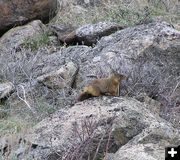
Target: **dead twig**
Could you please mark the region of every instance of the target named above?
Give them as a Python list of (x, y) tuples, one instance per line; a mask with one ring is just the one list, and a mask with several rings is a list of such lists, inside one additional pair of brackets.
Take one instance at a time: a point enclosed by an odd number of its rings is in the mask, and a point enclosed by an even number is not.
[(22, 98), (19, 94), (18, 88), (17, 91), (17, 95), (20, 100), (24, 102), (29, 109), (34, 113), (35, 113), (32, 108), (28, 102), (26, 98), (26, 94), (25, 89), (23, 85), (19, 85), (19, 87), (21, 87), (23, 92), (23, 96)]

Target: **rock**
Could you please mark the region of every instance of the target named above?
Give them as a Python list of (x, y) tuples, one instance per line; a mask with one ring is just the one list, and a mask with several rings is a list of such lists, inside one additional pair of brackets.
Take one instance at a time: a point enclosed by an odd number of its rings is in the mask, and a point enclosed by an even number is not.
[(165, 150), (164, 146), (160, 146), (159, 144), (149, 143), (148, 144), (144, 144), (130, 145), (126, 145), (121, 147), (114, 156), (114, 158), (113, 160), (145, 160), (164, 160), (165, 158)]
[[(80, 66), (79, 74), (83, 80), (78, 86), (83, 86), (89, 80), (94, 79), (88, 75), (92, 75), (100, 77), (107, 77), (112, 69), (127, 76), (127, 80), (122, 85), (121, 91), (120, 95), (125, 95), (138, 97), (139, 94), (143, 92), (147, 94), (147, 96), (157, 101), (159, 101), (163, 108), (160, 108), (165, 112), (162, 114), (166, 115), (167, 108), (175, 106), (179, 106), (178, 105), (180, 101), (178, 85), (179, 81), (180, 67), (180, 32), (176, 30), (172, 26), (165, 22), (155, 22), (151, 23), (128, 28), (115, 32), (115, 33), (105, 37), (102, 37), (97, 44), (92, 50), (93, 58)], [(170, 79), (167, 77), (171, 77)]]
[[(37, 93), (39, 98), (46, 93), (45, 101), (51, 104), (57, 104), (53, 97), (63, 96), (65, 92), (65, 95), (75, 100), (78, 92), (88, 83), (93, 79), (107, 77), (111, 72), (112, 69), (125, 75), (129, 78), (122, 83), (120, 95), (126, 95), (138, 98), (142, 92), (145, 93), (144, 103), (148, 103), (149, 108), (154, 108), (150, 111), (162, 114), (164, 118), (171, 119), (171, 109), (168, 113), (170, 107), (178, 107), (179, 101), (179, 88), (178, 84), (179, 80), (179, 71), (180, 65), (179, 61), (180, 41), (180, 32), (174, 29), (172, 26), (165, 22), (154, 22), (147, 24), (141, 25), (124, 29), (108, 36), (102, 37), (94, 48), (81, 45), (82, 46), (72, 46), (65, 48), (62, 47), (51, 54), (44, 49), (42, 49), (36, 53), (25, 50), (24, 49), (22, 54), (20, 51), (12, 55), (11, 52), (1, 52), (0, 63), (1, 72), (0, 74), (5, 76), (9, 81), (13, 81), (17, 84), (26, 83), (30, 84), (31, 78), (36, 80), (39, 76), (48, 74), (53, 71), (58, 71), (60, 67), (71, 61), (79, 66), (79, 71), (76, 80), (76, 89), (73, 89), (73, 96), (68, 94), (68, 91), (61, 91), (57, 92), (54, 90), (53, 95), (51, 88), (47, 89), (47, 87), (38, 85), (33, 89), (33, 93)], [(13, 36), (10, 41), (15, 42), (19, 45), (19, 37), (16, 42)], [(4, 41), (8, 49), (12, 49), (10, 44)], [(176, 126), (179, 126), (179, 122), (175, 120)], [(25, 93), (30, 94), (31, 89)], [(65, 98), (63, 104), (67, 104)], [(170, 65), (175, 67), (169, 67)], [(157, 106), (155, 108), (151, 106)]]
[(167, 115), (162, 117), (164, 117), (170, 122), (172, 123), (174, 127), (180, 130), (180, 124), (179, 126), (180, 122), (180, 115), (179, 117), (180, 113), (180, 104), (178, 104), (177, 107), (169, 108), (167, 110), (165, 115)]
[(101, 5), (104, 3), (102, 1), (98, 0), (75, 0), (74, 5), (79, 5), (85, 7), (95, 7), (96, 5), (96, 7)]
[(21, 0), (17, 1), (12, 0), (6, 1), (7, 0), (2, 0), (0, 4), (0, 35), (1, 35), (6, 31), (11, 28), (18, 25), (21, 25), (36, 19), (42, 20), (43, 22), (47, 22), (53, 17), (54, 17), (58, 4), (58, 1), (56, 0), (41, 0), (40, 2), (38, 1)]
[(69, 45), (70, 44), (75, 44), (77, 43), (75, 31), (76, 30), (75, 27), (62, 25), (51, 25), (50, 27), (50, 31), (51, 29), (57, 36), (59, 41), (64, 44), (64, 43)]
[(123, 27), (115, 23), (109, 22), (100, 22), (96, 24), (89, 24), (81, 27), (76, 30), (76, 32), (77, 40), (81, 43), (87, 45), (92, 45), (97, 43), (97, 42), (101, 37), (109, 35), (117, 31), (118, 30), (123, 29)]
[[(41, 49), (36, 52), (32, 52), (26, 50), (14, 52), (1, 52), (0, 56), (0, 75), (16, 84), (16, 91), (8, 99), (8, 105), (12, 108), (11, 112), (17, 116), (20, 111), (24, 113), (23, 119), (36, 119), (41, 120), (26, 137), (27, 141), (40, 146), (45, 146), (45, 148), (37, 148), (29, 151), (27, 156), (32, 160), (34, 156), (38, 159), (47, 159), (47, 157), (55, 157), (54, 159), (62, 159), (62, 155), (65, 159), (73, 154), (76, 159), (84, 158), (88, 159), (87, 155), (91, 155), (89, 159), (93, 159), (95, 151), (98, 149), (98, 155), (106, 153), (111, 159), (116, 158), (120, 158), (124, 150), (128, 152), (121, 157), (127, 157), (130, 147), (133, 151), (129, 156), (136, 158), (135, 152), (142, 151), (141, 158), (146, 156), (150, 159), (161, 160), (165, 153), (160, 150), (166, 146), (180, 144), (180, 135), (178, 129), (172, 126), (179, 126), (179, 111), (173, 116), (176, 120), (174, 125), (159, 117), (159, 112), (164, 109), (164, 115), (170, 114), (178, 109), (179, 101), (179, 78), (180, 32), (175, 30), (173, 27), (165, 22), (155, 22), (124, 29), (108, 36), (102, 37), (94, 48), (86, 46), (80, 46), (62, 47), (57, 51), (50, 54), (46, 49)], [(75, 103), (78, 91), (92, 79), (105, 77), (109, 75), (112, 69), (125, 75), (129, 78), (121, 86), (121, 95), (127, 95), (124, 97), (95, 97), (79, 103)], [(77, 86), (72, 87), (72, 83), (68, 82), (80, 67), (75, 81)], [(3, 40), (3, 46), (8, 45), (11, 51), (14, 47), (21, 45), (17, 40), (12, 46)], [(35, 113), (27, 114), (27, 108), (29, 104)], [(24, 149), (19, 149), (14, 152), (23, 155)], [(58, 75), (64, 75), (66, 82), (62, 81)], [(42, 112), (45, 112), (46, 118), (42, 121)], [(52, 114), (58, 107), (62, 109)], [(71, 93), (69, 93), (69, 87), (73, 88)], [(8, 39), (12, 41), (15, 36)], [(171, 116), (167, 119), (171, 122)], [(128, 97), (129, 95), (138, 99)], [(154, 146), (158, 150), (153, 150)], [(158, 153), (158, 158), (155, 153)]]
[[(49, 88), (42, 83), (37, 82), (37, 78), (43, 75), (47, 75), (53, 71), (56, 73), (60, 68), (68, 76), (73, 75), (75, 67), (77, 68), (81, 63), (86, 61), (90, 57), (94, 56), (89, 52), (91, 48), (86, 46), (80, 45), (82, 46), (73, 46), (66, 48), (62, 48), (56, 52), (49, 54), (46, 49), (42, 49), (34, 53), (28, 50), (24, 50), (19, 52), (16, 52), (15, 55), (7, 54), (0, 55), (0, 75), (1, 75), (10, 81), (13, 81), (16, 85), (15, 92), (8, 98), (7, 102), (11, 107), (11, 113), (15, 114), (23, 118), (32, 119), (32, 113), (26, 103), (25, 103), (18, 97), (17, 92), (20, 97), (24, 99), (24, 91), (25, 93), (26, 100), (32, 109), (38, 112), (37, 118), (41, 120), (48, 114), (46, 113), (51, 113), (58, 108), (61, 108), (67, 105), (73, 104), (76, 98), (77, 94), (76, 87), (76, 83), (73, 82), (74, 78), (66, 79), (67, 86), (61, 89), (52, 89), (56, 83), (51, 80), (52, 84)], [(64, 65), (68, 64), (68, 68)], [(46, 81), (43, 82), (48, 84)], [(70, 88), (73, 87), (73, 89)]]
[[(10, 49), (10, 50), (14, 49), (18, 50), (20, 46), (28, 40), (28, 39), (41, 34), (44, 32), (45, 32), (46, 28), (44, 24), (39, 20), (36, 20), (29, 23), (26, 25), (17, 27), (10, 30), (6, 33), (0, 38), (0, 43), (3, 48), (6, 48), (3, 50), (7, 50)], [(1, 52), (0, 54), (2, 54)]]
[(5, 83), (0, 83), (0, 100), (4, 98), (7, 98), (9, 95), (10, 97), (10, 95), (14, 89), (14, 87), (12, 83), (10, 82), (3, 82)]
[(111, 34), (118, 30), (122, 29), (123, 28), (119, 25), (115, 23), (109, 22), (100, 22), (96, 24), (93, 24), (85, 25), (81, 27), (76, 29), (76, 27), (61, 25), (51, 25), (50, 27), (52, 31), (56, 33), (60, 42), (68, 44), (75, 44), (80, 43), (78, 44), (92, 45), (96, 43), (101, 37)]
[[(180, 41), (180, 32), (174, 29), (172, 26), (165, 22), (155, 22), (147, 24), (141, 25), (124, 29), (108, 36), (102, 37), (94, 48), (81, 45), (82, 46), (70, 46), (66, 48), (62, 47), (58, 50), (50, 54), (46, 49), (42, 49), (35, 53), (25, 50), (16, 52), (15, 54), (11, 54), (11, 52), (1, 52), (0, 57), (0, 74), (16, 84), (22, 84), (20, 83), (31, 84), (33, 79), (35, 80), (42, 75), (46, 75), (53, 71), (58, 71), (61, 66), (66, 64), (71, 61), (79, 66), (79, 71), (76, 80), (76, 88), (72, 89), (74, 94), (70, 95), (68, 93), (64, 88), (58, 92), (39, 84), (34, 87), (30, 86), (26, 94), (31, 95), (32, 91), (35, 93), (37, 98), (44, 97), (46, 103), (53, 105), (62, 104), (59, 106), (64, 106), (68, 104), (66, 99), (64, 99), (59, 103), (56, 97), (63, 96), (61, 97), (68, 96), (71, 100), (75, 100), (79, 91), (88, 83), (93, 79), (106, 77), (110, 74), (112, 69), (125, 75), (128, 77), (126, 81), (123, 81), (122, 86), (120, 91), (120, 95), (132, 96), (143, 100), (151, 110), (153, 112), (159, 114), (168, 120), (172, 120), (170, 107), (178, 107), (179, 101), (179, 88), (178, 84), (179, 80), (179, 71), (180, 65), (179, 61)], [(174, 114), (173, 121), (175, 126), (179, 126), (179, 120), (174, 120), (174, 119), (178, 119), (178, 114)], [(6, 45), (6, 48), (12, 50), (10, 43), (3, 41)], [(16, 42), (13, 36), (10, 41), (14, 41), (19, 45), (19, 37)], [(141, 93), (145, 94), (144, 97), (139, 97)]]
[(115, 157), (114, 160), (125, 160), (123, 159), (132, 160), (140, 159), (144, 160), (145, 159), (150, 160), (148, 159), (157, 160), (161, 160), (165, 159), (165, 147), (170, 146), (173, 144), (175, 146), (180, 144), (180, 138), (177, 138), (179, 133), (167, 124), (156, 123), (151, 125), (149, 125), (151, 126), (143, 130), (140, 134), (136, 136), (130, 141), (125, 145), (120, 148), (115, 154), (114, 157)]
[[(11, 81), (15, 81), (16, 84), (25, 83), (29, 81), (28, 77), (33, 77), (33, 79), (35, 79), (40, 76), (51, 72), (57, 70), (63, 65), (71, 61), (76, 64), (78, 65), (85, 61), (89, 58), (91, 58), (94, 56), (89, 52), (91, 48), (86, 46), (80, 45), (82, 46), (73, 46), (66, 48), (62, 48), (50, 54), (48, 53), (50, 52), (45, 49), (41, 49), (37, 52), (33, 52), (28, 50), (24, 50), (16, 52), (12, 56), (10, 52), (0, 52), (0, 68), (2, 68), (2, 70), (0, 70), (0, 76), (5, 77), (9, 80)], [(16, 74), (12, 73), (13, 69), (15, 69), (16, 73)], [(22, 69), (24, 70), (26, 74), (22, 73)], [(12, 37), (11, 41), (16, 41), (12, 39), (15, 37)], [(8, 48), (9, 49), (13, 50), (11, 49), (13, 48)]]
[(105, 157), (106, 160), (114, 160), (114, 153), (107, 153)]
[(61, 89), (65, 87), (73, 87), (74, 81), (75, 81), (75, 77), (77, 73), (78, 69), (76, 65), (72, 62), (68, 62), (68, 63), (64, 65), (59, 69), (57, 71), (53, 71), (44, 75), (43, 75), (39, 77), (37, 77), (37, 80), (47, 86), (53, 89)]
[(163, 110), (162, 104), (158, 101), (150, 97), (145, 93), (141, 93), (135, 98), (137, 99), (141, 102), (145, 102), (144, 103), (149, 109), (152, 113), (160, 115), (162, 108)]
[(25, 154), (23, 153), (28, 153), (29, 150), (34, 150), (32, 149), (39, 147), (35, 144), (33, 144), (25, 140), (23, 135), (17, 134), (8, 134), (4, 136), (1, 136), (0, 139), (0, 151), (2, 155), (1, 156), (6, 159), (13, 159), (13, 157), (15, 157), (19, 159), (23, 159), (25, 158)]
[[(93, 155), (93, 153), (97, 148), (99, 142), (96, 138), (96, 143), (94, 138), (99, 136), (99, 140), (103, 137), (105, 142), (100, 145), (102, 145), (99, 150), (99, 154), (101, 152), (103, 147), (106, 148), (108, 137), (107, 139), (104, 137), (111, 135), (110, 147), (108, 149), (109, 153), (115, 153), (114, 158), (121, 158), (121, 148), (123, 151), (123, 146), (127, 150), (126, 145), (135, 149), (142, 151), (142, 158), (150, 151), (154, 154), (152, 157), (155, 159), (159, 160), (158, 157), (154, 156), (157, 153), (160, 158), (165, 156), (164, 151), (165, 146), (174, 144), (175, 145), (180, 144), (180, 135), (177, 129), (173, 128), (171, 124), (158, 116), (150, 112), (143, 103), (138, 102), (138, 101), (131, 98), (115, 97), (113, 98), (104, 97), (100, 98), (93, 98), (93, 101), (89, 100), (79, 103), (75, 104), (72, 108), (63, 109), (57, 112), (51, 117), (45, 119), (35, 126), (31, 134), (27, 135), (26, 138), (33, 143), (44, 146), (50, 146), (54, 148), (59, 153), (59, 157), (62, 154), (67, 155), (64, 153), (71, 154), (66, 150), (71, 150), (72, 153), (74, 148), (79, 148), (79, 143), (88, 150), (90, 155)], [(152, 147), (159, 149), (163, 147), (163, 150), (159, 151), (154, 149), (152, 152)], [(124, 152), (122, 157), (128, 157), (128, 152)], [(81, 153), (87, 156), (84, 150), (81, 149)], [(94, 142), (93, 144), (94, 148), (92, 150), (92, 141)], [(150, 142), (153, 145), (149, 145)], [(80, 150), (76, 151), (80, 153)], [(150, 154), (149, 157), (152, 159)], [(132, 152), (132, 157), (134, 152)], [(150, 148), (149, 151), (147, 149)]]

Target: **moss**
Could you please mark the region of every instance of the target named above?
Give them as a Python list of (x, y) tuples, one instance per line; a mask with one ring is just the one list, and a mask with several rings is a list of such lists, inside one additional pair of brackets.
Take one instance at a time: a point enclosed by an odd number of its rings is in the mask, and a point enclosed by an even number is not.
[(39, 35), (38, 35), (30, 39), (26, 39), (24, 43), (23, 42), (23, 47), (27, 49), (31, 49), (31, 51), (34, 51), (39, 49), (37, 48), (43, 47), (49, 44), (50, 44), (50, 40), (48, 34), (49, 33), (44, 33)]

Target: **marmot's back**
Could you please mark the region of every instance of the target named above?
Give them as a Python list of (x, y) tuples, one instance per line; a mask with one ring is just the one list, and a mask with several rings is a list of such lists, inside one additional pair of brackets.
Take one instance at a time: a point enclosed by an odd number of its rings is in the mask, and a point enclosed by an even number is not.
[(115, 74), (113, 75), (108, 78), (97, 79), (92, 81), (89, 85), (85, 87), (83, 91), (78, 98), (78, 101), (81, 101), (94, 96), (99, 96), (107, 94), (114, 96), (118, 96), (119, 94), (119, 89), (121, 82), (125, 77), (124, 75), (119, 74)]

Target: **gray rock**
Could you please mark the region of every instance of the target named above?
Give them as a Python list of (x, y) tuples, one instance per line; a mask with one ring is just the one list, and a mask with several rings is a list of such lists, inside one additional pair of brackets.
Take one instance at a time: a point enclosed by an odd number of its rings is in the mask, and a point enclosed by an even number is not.
[(16, 27), (10, 30), (0, 38), (0, 44), (4, 49), (9, 51), (10, 50), (15, 49), (17, 50), (20, 46), (21, 45), (30, 38), (34, 37), (35, 35), (39, 35), (43, 33), (46, 29), (45, 25), (39, 20), (35, 20), (27, 24), (27, 25)]
[(135, 98), (141, 102), (145, 102), (144, 103), (149, 109), (152, 113), (160, 115), (161, 111), (163, 108), (161, 102), (158, 101), (150, 97), (145, 93), (141, 93), (136, 97)]
[(101, 37), (109, 35), (117, 31), (118, 30), (122, 29), (123, 27), (115, 23), (109, 22), (100, 22), (96, 24), (89, 24), (81, 27), (76, 30), (76, 36), (78, 41), (83, 44), (90, 45), (96, 44), (97, 42)]
[[(1, 154), (0, 157), (3, 159), (11, 159), (15, 158), (20, 159), (22, 160), (26, 158), (26, 154), (31, 150), (32, 152), (35, 148), (42, 147), (43, 149), (43, 146), (37, 146), (36, 144), (32, 144), (32, 143), (25, 140), (23, 135), (18, 133), (16, 134), (6, 134), (5, 136), (1, 135), (0, 140), (0, 150)], [(34, 157), (30, 157), (31, 159)], [(45, 146), (44, 149), (46, 148)]]
[[(165, 22), (155, 22), (149, 24), (132, 27), (124, 29), (108, 36), (102, 37), (101, 39), (94, 48), (83, 46), (71, 46), (66, 48), (62, 47), (56, 52), (56, 51), (50, 54), (46, 49), (41, 49), (35, 53), (25, 50), (13, 53), (9, 52), (1, 52), (0, 57), (0, 75), (17, 84), (25, 83), (28, 89), (26, 90), (27, 97), (33, 93), (37, 95), (31, 96), (34, 106), (37, 106), (32, 97), (44, 97), (46, 103), (51, 104), (55, 104), (59, 106), (63, 106), (69, 104), (69, 98), (74, 101), (77, 97), (77, 92), (93, 79), (107, 77), (110, 73), (112, 69), (127, 76), (128, 77), (127, 81), (123, 81), (120, 95), (124, 95), (133, 96), (140, 100), (143, 99), (144, 103), (147, 103), (152, 112), (159, 114), (159, 113), (169, 120), (176, 124), (174, 125), (179, 127), (178, 114), (175, 114), (171, 119), (171, 112), (170, 107), (177, 107), (179, 103), (179, 84), (180, 52), (180, 32), (174, 29), (172, 26)], [(57, 92), (39, 84), (35, 85), (29, 85), (41, 75), (46, 75), (53, 71), (57, 71), (62, 66), (71, 61), (79, 66), (79, 70), (76, 81), (76, 86), (73, 90), (71, 96), (64, 88)], [(19, 45), (19, 41), (14, 37), (8, 38), (13, 42), (14, 46)], [(8, 49), (12, 49), (10, 43), (2, 41), (9, 46)], [(61, 99), (64, 97), (63, 102), (57, 103), (57, 99)], [(140, 96), (142, 92), (145, 96), (144, 97)]]
[(3, 82), (5, 83), (0, 83), (0, 99), (2, 99), (10, 96), (10, 95), (14, 89), (14, 87), (12, 83), (10, 82)]
[(124, 29), (108, 36), (102, 38), (98, 43), (92, 50), (92, 54), (94, 54), (94, 58), (91, 60), (81, 65), (80, 70), (81, 79), (85, 80), (78, 85), (83, 86), (89, 79), (93, 79), (88, 75), (92, 75), (100, 77), (106, 77), (109, 75), (111, 68), (116, 71), (125, 75), (129, 78), (127, 80), (122, 86), (121, 95), (125, 95), (134, 96), (138, 97), (139, 93), (145, 92), (148, 96), (160, 102), (164, 106), (172, 107), (178, 105), (180, 101), (179, 96), (179, 87), (177, 87), (179, 83), (180, 60), (180, 32), (174, 29), (172, 26), (165, 22), (156, 22), (147, 24)]
[(79, 5), (85, 7), (93, 7), (102, 5), (103, 2), (99, 0), (75, 0), (74, 3), (75, 5)]
[(68, 63), (64, 65), (59, 69), (57, 71), (53, 71), (49, 73), (43, 75), (39, 77), (37, 77), (38, 82), (40, 82), (49, 87), (53, 89), (61, 89), (65, 87), (73, 87), (73, 82), (74, 84), (76, 73), (77, 75), (78, 70), (77, 66), (72, 62), (68, 62)]
[[(68, 70), (67, 71), (65, 65), (71, 62), (77, 67), (83, 62), (89, 58), (94, 56), (89, 52), (91, 48), (86, 46), (71, 46), (73, 47), (63, 48), (57, 52), (50, 54), (45, 49), (39, 50), (36, 54), (26, 50), (22, 53), (18, 52), (13, 56), (7, 54), (1, 56), (0, 61), (0, 68), (1, 66), (0, 74), (5, 77), (11, 81), (14, 81), (15, 87), (16, 85), (15, 92), (9, 98), (7, 102), (12, 108), (12, 113), (20, 116), (26, 119), (31, 119), (32, 113), (26, 103), (23, 102), (19, 97), (19, 96), (24, 99), (24, 92), (25, 94), (26, 100), (30, 107), (34, 110), (39, 114), (36, 118), (40, 120), (58, 108), (61, 108), (67, 105), (74, 103), (77, 96), (76, 83), (74, 80), (73, 75), (75, 77), (73, 67)], [(55, 72), (62, 68), (68, 75), (66, 76), (72, 76), (67, 79), (67, 81), (61, 81), (67, 83), (67, 86), (63, 87), (57, 86), (62, 89), (52, 89), (52, 87), (55, 87), (57, 81), (42, 81), (45, 83), (38, 83), (37, 78), (43, 75), (48, 76), (49, 73)], [(46, 83), (48, 85), (42, 85)], [(17, 92), (19, 95), (18, 97)]]
[(180, 122), (180, 115), (179, 117), (180, 113), (180, 104), (179, 106), (171, 108), (169, 108), (167, 112), (169, 113), (166, 115), (166, 119), (171, 122), (174, 126), (174, 127), (179, 129), (180, 131), (180, 124), (179, 126)]
[[(101, 98), (94, 98), (92, 102), (92, 100), (88, 100), (77, 104), (71, 108), (61, 110), (54, 114), (51, 118), (47, 118), (34, 127), (34, 130), (31, 134), (27, 135), (27, 139), (33, 143), (44, 146), (50, 146), (54, 148), (60, 153), (68, 153), (67, 149), (77, 148), (79, 143), (82, 143), (88, 139), (89, 134), (94, 137), (100, 136), (101, 137), (106, 133), (107, 125), (112, 129), (108, 131), (108, 136), (111, 131), (111, 137), (116, 145), (116, 148), (121, 146), (125, 147), (126, 149), (126, 144), (134, 149), (131, 154), (135, 153), (136, 149), (143, 152), (139, 157), (144, 157), (147, 153), (152, 152), (153, 156), (148, 155), (152, 159), (158, 159), (158, 157), (164, 157), (164, 150), (159, 152), (158, 150), (151, 150), (153, 146), (158, 149), (165, 148), (166, 145), (175, 144), (180, 144), (180, 138), (178, 130), (172, 127), (172, 125), (158, 116), (150, 112), (143, 103), (138, 102), (138, 101), (131, 98), (124, 98), (120, 97), (116, 98), (111, 98), (103, 97)], [(121, 152), (122, 147), (120, 149), (113, 152), (115, 153), (114, 158), (117, 159), (123, 157), (128, 157), (129, 152), (124, 152), (122, 157)], [(84, 122), (86, 122), (87, 128), (89, 127), (93, 130), (86, 132), (84, 129)], [(99, 141), (94, 144), (97, 148)], [(90, 121), (92, 126), (87, 126)], [(81, 137), (83, 135), (83, 141), (82, 141)], [(154, 156), (157, 152), (158, 156)], [(92, 127), (94, 124), (96, 127)], [(153, 145), (149, 145), (150, 142)], [(110, 151), (113, 148), (109, 148)], [(151, 148), (148, 150), (146, 149)]]
[(112, 160), (138, 160), (164, 160), (165, 158), (165, 150), (164, 146), (160, 146), (159, 144), (149, 143), (145, 144), (129, 145), (128, 144), (124, 146), (121, 147), (114, 156), (114, 159)]
[(112, 153), (107, 153), (105, 157), (106, 160), (114, 160), (114, 155), (116, 154)]
[[(148, 24), (125, 29), (105, 37), (101, 38), (97, 45), (93, 48), (85, 46), (75, 46), (64, 48), (50, 54), (45, 50), (40, 50), (33, 54), (28, 51), (22, 53), (17, 51), (16, 59), (8, 54), (2, 56), (0, 64), (2, 75), (17, 84), (16, 90), (17, 92), (10, 96), (8, 100), (12, 108), (18, 107), (22, 109), (26, 117), (33, 116), (41, 117), (41, 112), (26, 114), (27, 106), (18, 97), (24, 98), (24, 91), (26, 100), (31, 107), (36, 111), (43, 106), (45, 108), (44, 102), (51, 109), (55, 106), (63, 108), (42, 121), (35, 126), (31, 133), (26, 136), (27, 141), (40, 146), (45, 146), (50, 147), (45, 149), (39, 148), (29, 151), (29, 157), (47, 158), (47, 156), (61, 158), (70, 156), (73, 150), (74, 156), (79, 160), (83, 155), (86, 160), (89, 153), (93, 156), (99, 143), (99, 153), (113, 153), (112, 158), (126, 159), (129, 155), (128, 150), (132, 149), (130, 156), (135, 159), (139, 155), (134, 155), (138, 151), (142, 151), (138, 158), (151, 159), (162, 159), (164, 155), (164, 147), (168, 145), (180, 145), (180, 140), (179, 131), (172, 126), (169, 122), (159, 117), (160, 110), (164, 110), (170, 106), (175, 106), (179, 104), (179, 89), (178, 85), (179, 79), (180, 32), (175, 30), (172, 26), (164, 22), (156, 22)], [(75, 104), (72, 108), (72, 102), (76, 99), (78, 90), (91, 79), (105, 77), (110, 74), (112, 69), (125, 75), (129, 78), (122, 85), (121, 95), (127, 95), (124, 98), (120, 97), (104, 97), (94, 98)], [(80, 66), (76, 81), (76, 85), (70, 95), (65, 88), (65, 84), (62, 85), (58, 76), (65, 73), (65, 77), (66, 81), (70, 80), (76, 71), (77, 67), (76, 65)], [(108, 151), (104, 151), (108, 143), (112, 144)], [(40, 106), (39, 99), (42, 98), (44, 103)], [(22, 154), (23, 150), (17, 150), (17, 153)], [(133, 96), (139, 100), (127, 97), (127, 96)], [(68, 88), (73, 84), (67, 83)], [(177, 127), (180, 123), (175, 121)], [(54, 149), (55, 153), (50, 152)], [(100, 144), (101, 138), (104, 138)], [(44, 84), (38, 83), (36, 80)], [(76, 152), (84, 154), (80, 155)], [(68, 64), (67, 69), (65, 64)], [(162, 105), (166, 107), (161, 108)], [(154, 147), (158, 150), (153, 149)]]

